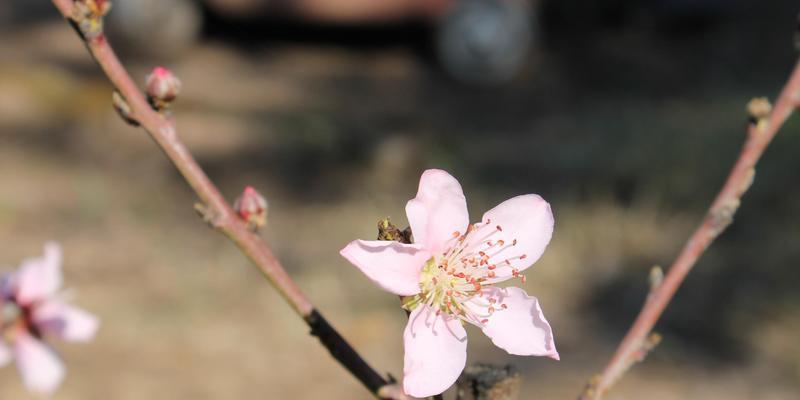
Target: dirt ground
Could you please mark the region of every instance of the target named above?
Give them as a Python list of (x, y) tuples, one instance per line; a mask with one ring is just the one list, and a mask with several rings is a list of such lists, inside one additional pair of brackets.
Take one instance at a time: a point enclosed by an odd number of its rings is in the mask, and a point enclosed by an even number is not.
[[(420, 172), (429, 166), (447, 169), (462, 181), (473, 217), (515, 194), (538, 193), (551, 202), (556, 220), (555, 238), (529, 275), (525, 289), (539, 298), (554, 329), (562, 361), (509, 356), (471, 329), (468, 362), (513, 363), (524, 375), (523, 399), (574, 399), (587, 379), (602, 367), (645, 297), (649, 267), (669, 264), (719, 186), (744, 137), (744, 105), (751, 96), (777, 94), (797, 55), (791, 45), (796, 9), (787, 1), (767, 6), (742, 6), (693, 32), (666, 31), (646, 20), (586, 32), (572, 27), (550, 27), (523, 78), (501, 89), (469, 89), (445, 80), (410, 47), (392, 41), (367, 48), (327, 41), (250, 38), (247, 44), (214, 34), (176, 59), (126, 59), (134, 76), (142, 78), (153, 64), (167, 64), (182, 78), (185, 89), (175, 108), (180, 135), (230, 200), (247, 184), (255, 185), (270, 201), (270, 220), (264, 235), (312, 301), (376, 369), (401, 377), (404, 316), (395, 297), (381, 292), (337, 254), (353, 238), (373, 238), (377, 219), (387, 216), (404, 225), (404, 203), (414, 195)], [(0, 29), (0, 267), (11, 268), (52, 239), (64, 245), (66, 281), (78, 303), (103, 318), (98, 338), (88, 345), (56, 344), (70, 370), (56, 399), (88, 399), (369, 398), (368, 394), (328, 356), (290, 309), (227, 240), (207, 228), (192, 210), (195, 197), (143, 131), (122, 124), (110, 106), (111, 89), (67, 26), (55, 18)], [(666, 338), (647, 361), (630, 372), (608, 399), (796, 399), (800, 390), (799, 225), (794, 222), (800, 214), (800, 121), (792, 120), (768, 152), (734, 225), (704, 257), (657, 328)], [(12, 367), (0, 370), (1, 399), (28, 399)]]

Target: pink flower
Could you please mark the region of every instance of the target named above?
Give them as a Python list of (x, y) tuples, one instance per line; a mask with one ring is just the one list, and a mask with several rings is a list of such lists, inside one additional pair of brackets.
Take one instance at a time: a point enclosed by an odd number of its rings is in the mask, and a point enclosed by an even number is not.
[(7, 274), (0, 281), (0, 304), (3, 314), (0, 323), (0, 366), (4, 366), (14, 359), (25, 386), (32, 392), (48, 395), (54, 392), (65, 376), (65, 367), (52, 348), (43, 341), (44, 336), (54, 336), (66, 341), (87, 342), (93, 338), (99, 324), (96, 317), (81, 309), (69, 305), (58, 292), (62, 284), (61, 265), (61, 249), (57, 243), (47, 243), (44, 249), (44, 255), (40, 258), (26, 259), (21, 265), (18, 270)]
[(356, 240), (348, 244), (340, 253), (383, 289), (403, 297), (403, 305), (410, 313), (404, 336), (404, 389), (410, 396), (425, 397), (441, 393), (454, 383), (465, 367), (467, 342), (465, 322), (477, 326), (499, 347), (511, 354), (546, 356), (559, 360), (551, 328), (544, 316), (537, 300), (518, 287), (497, 288), (495, 284), (514, 278), (526, 279), (521, 273), (540, 258), (551, 238), (554, 221), (549, 204), (537, 195), (523, 195), (509, 199), (484, 214), (480, 223), (470, 224), (465, 197), (457, 180), (445, 171), (428, 169), (422, 175), (416, 197), (407, 203), (406, 211), (415, 241), (414, 245), (390, 241), (372, 241)]

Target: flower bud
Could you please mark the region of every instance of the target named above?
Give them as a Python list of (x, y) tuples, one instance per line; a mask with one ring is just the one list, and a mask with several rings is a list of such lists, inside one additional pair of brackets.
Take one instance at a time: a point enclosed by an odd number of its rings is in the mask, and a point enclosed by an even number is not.
[(249, 229), (255, 231), (266, 225), (268, 209), (268, 204), (265, 198), (256, 190), (252, 186), (247, 186), (239, 197), (235, 201), (233, 207), (236, 212), (247, 224)]
[(162, 67), (156, 67), (146, 78), (146, 93), (151, 104), (157, 109), (162, 109), (168, 107), (171, 102), (176, 98), (180, 91), (181, 87), (181, 82), (169, 69)]

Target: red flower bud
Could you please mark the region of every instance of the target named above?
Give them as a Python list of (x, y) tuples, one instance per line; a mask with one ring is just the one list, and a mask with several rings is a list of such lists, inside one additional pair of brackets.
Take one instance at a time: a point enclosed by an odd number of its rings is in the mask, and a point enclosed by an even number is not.
[(266, 225), (268, 209), (268, 204), (265, 198), (256, 190), (252, 186), (247, 186), (239, 197), (235, 201), (233, 207), (237, 214), (247, 223), (249, 228), (254, 231)]
[(146, 92), (151, 103), (155, 108), (160, 109), (167, 107), (179, 94), (181, 87), (181, 82), (169, 69), (162, 67), (156, 67), (146, 78)]

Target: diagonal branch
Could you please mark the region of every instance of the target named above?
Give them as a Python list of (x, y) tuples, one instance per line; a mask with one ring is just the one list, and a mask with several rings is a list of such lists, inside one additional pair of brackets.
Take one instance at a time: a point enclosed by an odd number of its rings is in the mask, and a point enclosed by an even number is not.
[(632, 364), (641, 360), (657, 341), (657, 336), (651, 336), (651, 331), (684, 279), (707, 248), (716, 238), (731, 223), (740, 203), (742, 195), (749, 189), (754, 177), (756, 164), (770, 142), (794, 109), (800, 105), (800, 62), (795, 67), (771, 111), (765, 99), (754, 99), (748, 106), (752, 120), (747, 129), (747, 139), (725, 183), (713, 202), (705, 218), (689, 239), (661, 282), (653, 285), (650, 293), (638, 316), (602, 373), (591, 380), (579, 400), (600, 400), (615, 382), (620, 379)]
[[(89, 51), (120, 94), (129, 108), (129, 117), (143, 127), (180, 172), (205, 205), (204, 213), (211, 225), (232, 240), (277, 290), (291, 307), (310, 327), (312, 335), (317, 336), (330, 353), (371, 392), (377, 397), (394, 398), (400, 395), (386, 395), (392, 390), (382, 390), (389, 382), (371, 368), (323, 317), (287, 273), (266, 243), (257, 235), (248, 230), (246, 223), (239, 219), (229, 204), (197, 163), (178, 136), (173, 121), (164, 115), (153, 110), (142, 93), (118, 59), (102, 32), (102, 15), (108, 7), (108, 0), (51, 0), (79, 33)], [(77, 15), (87, 10), (88, 15)]]

